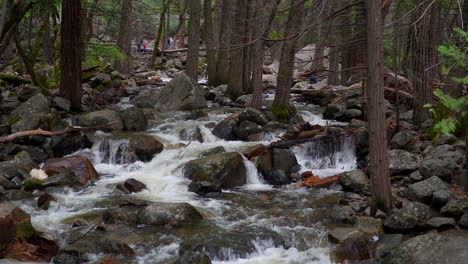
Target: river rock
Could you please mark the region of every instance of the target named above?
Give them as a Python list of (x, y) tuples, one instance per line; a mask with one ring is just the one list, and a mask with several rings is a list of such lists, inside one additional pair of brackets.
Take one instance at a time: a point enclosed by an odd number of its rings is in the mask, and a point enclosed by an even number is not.
[(248, 121), (250, 121), (262, 126), (267, 124), (268, 122), (267, 118), (265, 116), (261, 111), (251, 108), (247, 108), (243, 110), (242, 110), (239, 115), (238, 118), (239, 122)]
[(252, 102), (253, 95), (251, 94), (246, 94), (248, 95), (243, 95), (237, 98), (234, 102), (236, 104), (247, 106), (250, 106)]
[(137, 107), (145, 109), (150, 109), (157, 108), (158, 101), (160, 96), (160, 90), (152, 89), (146, 89), (142, 91), (136, 96), (131, 100), (131, 104), (132, 104)]
[(373, 256), (377, 258), (383, 258), (388, 255), (391, 251), (397, 247), (402, 243), (403, 235), (401, 234), (385, 234), (379, 239), (374, 248), (373, 252)]
[(274, 149), (267, 151), (263, 152), (257, 159), (257, 167), (259, 171), (263, 174), (264, 178), (269, 184), (276, 185), (283, 185), (291, 183), (292, 177), (290, 175), (297, 172), (301, 169), (294, 154), (291, 150), (287, 149)]
[(361, 170), (352, 170), (354, 171), (345, 172), (340, 174), (339, 177), (339, 181), (345, 190), (359, 192), (366, 188), (367, 188), (368, 184), (369, 184), (369, 180), (366, 174)]
[(128, 179), (123, 183), (117, 185), (116, 188), (116, 189), (121, 191), (127, 194), (140, 192), (141, 191), (148, 188), (147, 187), (144, 183), (143, 183), (135, 179), (131, 178), (129, 179)]
[(79, 178), (71, 171), (64, 171), (46, 178), (43, 182), (43, 186), (45, 187), (49, 187), (66, 186), (71, 187), (80, 184)]
[(447, 217), (433, 217), (426, 222), (426, 225), (432, 228), (441, 229), (446, 228), (450, 228), (454, 227), (456, 223), (455, 219)]
[(416, 132), (409, 130), (405, 130), (399, 132), (394, 135), (390, 141), (390, 147), (393, 149), (402, 149), (407, 150), (409, 145), (413, 142), (416, 135), (417, 135)]
[(461, 261), (468, 259), (468, 232), (460, 230), (461, 231), (452, 231), (441, 233), (429, 233), (411, 238), (404, 242), (383, 259), (382, 264), (426, 264), (430, 263), (445, 264), (461, 263)]
[(124, 125), (125, 130), (130, 131), (145, 131), (148, 125), (148, 121), (145, 114), (144, 113), (140, 108), (134, 106), (120, 111), (120, 115)]
[(236, 140), (236, 136), (234, 132), (234, 128), (236, 128), (236, 120), (231, 119), (227, 119), (220, 122), (216, 125), (212, 132), (215, 136), (221, 139), (228, 140)]
[(459, 221), (459, 225), (464, 228), (467, 229), (468, 229), (468, 212), (467, 212), (463, 214)]
[(450, 190), (444, 189), (443, 190), (439, 190), (435, 191), (432, 195), (432, 200), (431, 207), (438, 209), (442, 208), (453, 196), (453, 194)]
[(99, 175), (96, 171), (93, 165), (89, 159), (85, 157), (77, 156), (71, 156), (67, 157), (54, 159), (50, 159), (46, 161), (42, 169), (50, 176), (63, 172), (73, 172), (78, 179), (79, 183), (84, 184), (91, 181), (98, 179)]
[(418, 182), (408, 186), (407, 193), (408, 198), (414, 201), (418, 201), (424, 203), (429, 203), (432, 201), (432, 197), (433, 193), (437, 191), (448, 190), (447, 184), (441, 180), (436, 175), (430, 178), (420, 182)]
[(221, 146), (216, 147), (212, 148), (211, 148), (204, 151), (199, 154), (199, 157), (205, 157), (217, 154), (226, 152), (225, 148)]
[(334, 119), (335, 119), (339, 121), (348, 122), (352, 120), (353, 119), (361, 119), (362, 117), (362, 111), (358, 109), (345, 109), (347, 110), (343, 110), (335, 114)]
[(62, 157), (73, 153), (81, 149), (87, 148), (91, 148), (93, 144), (85, 134), (81, 133), (69, 133), (59, 136), (54, 136), (45, 144), (45, 148), (51, 151), (54, 157)]
[(234, 129), (234, 132), (238, 139), (243, 140), (247, 140), (249, 136), (257, 134), (261, 132), (262, 132), (262, 127), (256, 123), (249, 121), (242, 121), (237, 128)]
[(49, 207), (51, 202), (54, 201), (56, 201), (56, 199), (53, 195), (45, 193), (46, 194), (41, 195), (38, 199), (37, 204), (38, 207), (44, 210), (48, 210)]
[(448, 216), (461, 217), (464, 213), (468, 212), (468, 199), (463, 197), (459, 197), (459, 198), (450, 199), (446, 205), (441, 209), (441, 213)]
[(408, 151), (397, 149), (388, 151), (389, 165), (390, 175), (403, 174), (408, 174), (415, 171), (419, 168), (422, 159), (420, 155), (409, 153)]
[(141, 209), (138, 215), (137, 224), (150, 225), (166, 226), (177, 227), (190, 224), (202, 219), (202, 215), (191, 205), (187, 203), (153, 203)]
[(179, 133), (179, 136), (181, 140), (190, 141), (197, 141), (201, 143), (205, 142), (204, 141), (203, 135), (201, 130), (198, 126), (194, 128), (186, 128), (182, 129)]
[(124, 129), (124, 123), (123, 123), (120, 115), (117, 111), (111, 110), (102, 110), (98, 111), (92, 112), (79, 116), (77, 122), (79, 126), (89, 127), (105, 125), (115, 122), (114, 124), (110, 126), (112, 129), (120, 131)]
[(202, 91), (196, 82), (186, 75), (184, 74), (179, 74), (164, 87), (161, 90), (158, 107), (157, 108), (161, 110), (191, 110), (203, 108), (207, 107), (206, 101)]
[(72, 250), (59, 250), (55, 256), (53, 258), (51, 262), (53, 264), (80, 264), (81, 255), (79, 252)]
[(49, 129), (44, 122), (41, 122), (45, 115), (50, 112), (50, 103), (48, 99), (40, 93), (35, 95), (20, 105), (11, 113), (9, 118), (9, 122), (11, 126), (11, 132), (14, 133), (22, 131), (33, 130), (38, 128)]
[(0, 258), (5, 258), (14, 259), (27, 262), (49, 262), (58, 250), (58, 245), (48, 234), (37, 232), (32, 225), (30, 215), (28, 214), (18, 207), (8, 204), (0, 204), (0, 248), (2, 249), (0, 252)]
[(354, 214), (355, 216), (355, 212), (351, 207), (347, 206), (339, 205), (334, 205), (330, 213), (330, 218), (339, 223), (349, 223), (352, 221)]
[(0, 184), (4, 189), (11, 189), (18, 188), (21, 186), (14, 182), (17, 180), (20, 182), (29, 178), (30, 178), (30, 171), (33, 169), (38, 167), (36, 163), (32, 159), (29, 153), (24, 151), (21, 151), (15, 155), (14, 159), (8, 161), (0, 162), (0, 175), (1, 179)]
[(191, 245), (183, 242), (179, 248), (179, 255), (178, 259), (173, 263), (176, 264), (210, 264), (212, 263), (209, 257), (204, 251), (205, 246), (203, 245)]
[(157, 140), (153, 136), (147, 135), (134, 135), (129, 138), (130, 147), (132, 151), (140, 161), (144, 161), (145, 162), (153, 160), (154, 155), (158, 154), (163, 151), (164, 145)]
[(236, 152), (230, 152), (226, 153), (221, 153), (190, 161), (185, 166), (183, 170), (185, 177), (193, 181), (189, 186), (189, 190), (203, 195), (197, 183), (204, 182), (208, 182), (212, 189), (219, 191), (223, 188), (231, 188), (240, 186), (246, 183), (246, 169), (242, 155)]
[(358, 229), (362, 232), (369, 235), (381, 235), (384, 233), (383, 228), (382, 219), (372, 217), (362, 216), (355, 216), (353, 220), (353, 227)]
[(384, 226), (392, 230), (398, 230), (402, 231), (409, 230), (417, 226), (417, 225), (421, 225), (433, 216), (430, 208), (426, 205), (416, 202), (413, 203), (407, 203), (399, 210), (385, 219)]
[(340, 228), (335, 228), (332, 230), (328, 232), (328, 238), (330, 242), (337, 244), (342, 243), (346, 240), (352, 237), (358, 237), (364, 235), (357, 228), (343, 227), (338, 227)]
[(54, 107), (56, 107), (56, 109), (67, 112), (69, 112), (71, 107), (71, 103), (69, 100), (62, 97), (54, 97), (53, 102)]

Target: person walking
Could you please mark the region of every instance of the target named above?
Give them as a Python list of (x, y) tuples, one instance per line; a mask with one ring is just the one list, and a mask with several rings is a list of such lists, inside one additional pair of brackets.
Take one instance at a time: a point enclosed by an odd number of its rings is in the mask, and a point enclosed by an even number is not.
[(144, 38), (140, 37), (136, 40), (137, 48), (137, 52), (142, 52), (143, 39)]

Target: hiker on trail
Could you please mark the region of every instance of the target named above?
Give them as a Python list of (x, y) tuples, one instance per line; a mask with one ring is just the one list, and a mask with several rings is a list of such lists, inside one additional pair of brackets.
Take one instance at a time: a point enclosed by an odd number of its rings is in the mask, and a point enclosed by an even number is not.
[(147, 47), (146, 43), (143, 42), (143, 52), (146, 52), (147, 51)]
[(136, 40), (137, 48), (137, 52), (142, 52), (143, 39), (144, 38), (140, 37)]
[(168, 49), (170, 49), (172, 45), (173, 41), (173, 39), (174, 38), (170, 37), (168, 39)]
[(310, 82), (313, 84), (315, 84), (319, 82), (317, 78), (317, 74), (314, 72), (312, 72), (309, 78)]

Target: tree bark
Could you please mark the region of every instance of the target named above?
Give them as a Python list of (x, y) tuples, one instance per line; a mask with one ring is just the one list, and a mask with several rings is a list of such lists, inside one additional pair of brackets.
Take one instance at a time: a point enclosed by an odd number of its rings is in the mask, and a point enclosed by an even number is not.
[(50, 22), (51, 2), (50, 0), (45, 0), (44, 3), (43, 17), (44, 23), (44, 30), (42, 38), (42, 47), (44, 54), (45, 59), (48, 64), (50, 65), (54, 65), (55, 63), (55, 59), (53, 47), (52, 34), (51, 26)]
[(190, 8), (189, 29), (189, 43), (187, 61), (187, 66), (186, 71), (188, 76), (197, 81), (198, 79), (199, 56), (200, 36), (200, 24), (201, 0), (190, 0), (189, 4)]
[(130, 74), (131, 52), (131, 42), (132, 36), (130, 30), (131, 24), (132, 4), (132, 0), (122, 0), (121, 9), (121, 14), (120, 27), (119, 34), (118, 45), (124, 57), (122, 61), (116, 62), (116, 69), (124, 74)]
[(82, 87), (81, 86), (81, 63), (82, 47), (81, 22), (82, 10), (81, 1), (77, 0), (62, 0), (62, 12), (61, 35), (61, 83), (60, 90), (62, 95), (71, 102), (72, 109), (77, 111), (81, 110)]
[(293, 81), (295, 55), (297, 51), (297, 42), (301, 28), (304, 11), (303, 0), (291, 0), (291, 7), (286, 25), (285, 31), (288, 35), (282, 44), (279, 70), (277, 78), (277, 83), (276, 94), (273, 103), (273, 108), (284, 110), (285, 114), (289, 115), (289, 103), (290, 93)]
[(158, 55), (160, 40), (161, 41), (162, 34), (165, 24), (165, 14), (167, 9), (169, 5), (169, 1), (166, 1), (163, 6), (162, 12), (161, 12), (156, 41), (155, 43), (153, 52), (151, 60), (149, 67), (150, 69), (154, 69), (155, 67), (156, 60)]
[(231, 40), (231, 38), (233, 27), (234, 12), (233, 11), (235, 7), (233, 0), (223, 0), (221, 28), (219, 38), (219, 45), (217, 63), (217, 76), (215, 86), (222, 84), (226, 84), (229, 82), (230, 48), (229, 44)]
[[(340, 84), (340, 76), (339, 72), (340, 62), (340, 48), (337, 47), (338, 41), (338, 29), (337, 31), (338, 23), (338, 18), (334, 18), (331, 23), (330, 28), (330, 45), (331, 43), (329, 54), (329, 68), (330, 72), (328, 78), (328, 84), (335, 86)], [(332, 12), (336, 10), (338, 6), (337, 0), (333, 0), (331, 5), (332, 7)]]
[(245, 23), (245, 19), (247, 11), (247, 0), (237, 0), (235, 15), (235, 22), (233, 28), (233, 33), (230, 39), (230, 44), (231, 48), (230, 50), (229, 73), (229, 81), (227, 90), (227, 94), (230, 98), (234, 100), (243, 94), (243, 76), (244, 58), (243, 53), (244, 49)]
[(260, 110), (262, 106), (262, 100), (263, 88), (262, 79), (263, 75), (264, 53), (264, 41), (261, 37), (264, 33), (263, 15), (265, 11), (265, 5), (264, 0), (256, 0), (256, 8), (254, 32), (254, 38), (257, 39), (252, 48), (253, 50), (252, 54), (253, 58), (253, 70), (252, 81), (251, 86), (253, 91), (251, 107), (255, 109)]
[(180, 3), (179, 23), (176, 31), (174, 43), (174, 48), (176, 49), (180, 49), (185, 47), (184, 43), (185, 33), (186, 14), (187, 10), (187, 0), (181, 0)]
[(381, 9), (382, 0), (366, 0), (367, 18), (367, 45), (368, 93), (368, 103), (369, 109), (368, 113), (369, 151), (370, 163), (369, 163), (371, 178), (372, 206), (373, 212), (380, 209), (387, 213), (392, 208), (390, 181), (388, 166), (385, 107), (383, 74), (384, 67), (383, 40), (383, 25)]
[(216, 64), (215, 43), (213, 30), (212, 5), (212, 0), (204, 0), (204, 5), (205, 27), (205, 37), (207, 57), (208, 85), (215, 85), (216, 73)]

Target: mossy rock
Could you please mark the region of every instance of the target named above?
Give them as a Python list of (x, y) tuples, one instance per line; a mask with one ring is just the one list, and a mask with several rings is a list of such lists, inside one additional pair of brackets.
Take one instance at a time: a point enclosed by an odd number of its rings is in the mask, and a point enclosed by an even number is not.
[(288, 123), (290, 114), (290, 108), (288, 105), (274, 106), (273, 105), (269, 107), (269, 110), (272, 112), (275, 119), (277, 121), (281, 123)]
[(43, 189), (44, 187), (44, 182), (40, 180), (36, 179), (28, 179), (23, 182), (23, 186), (24, 190), (28, 191), (32, 191), (38, 189)]

